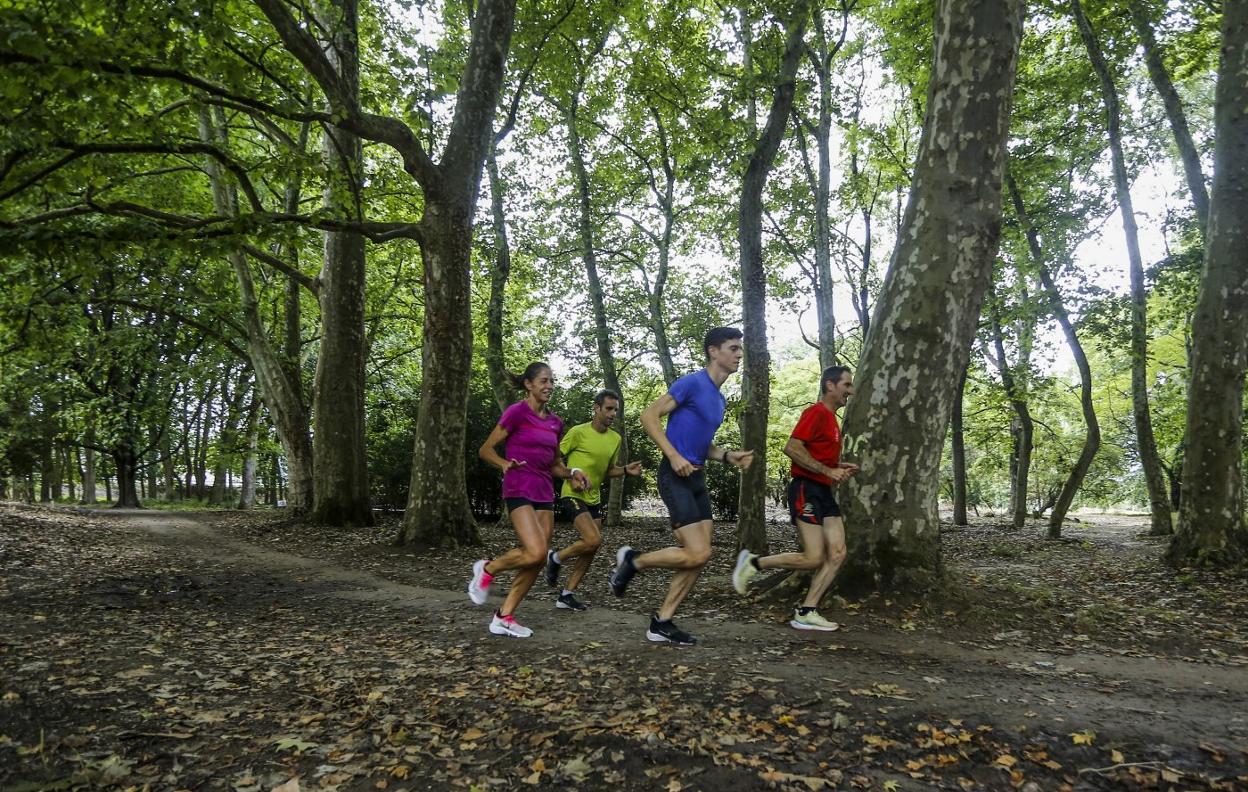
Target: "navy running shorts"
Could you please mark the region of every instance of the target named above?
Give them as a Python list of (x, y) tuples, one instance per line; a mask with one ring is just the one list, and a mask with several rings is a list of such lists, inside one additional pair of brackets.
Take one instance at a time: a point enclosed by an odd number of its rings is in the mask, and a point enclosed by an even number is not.
[(712, 510), (704, 472), (700, 467), (688, 476), (682, 477), (675, 473), (668, 461), (665, 457), (659, 465), (657, 478), (660, 497), (669, 511), (669, 519), (674, 529), (712, 519)]

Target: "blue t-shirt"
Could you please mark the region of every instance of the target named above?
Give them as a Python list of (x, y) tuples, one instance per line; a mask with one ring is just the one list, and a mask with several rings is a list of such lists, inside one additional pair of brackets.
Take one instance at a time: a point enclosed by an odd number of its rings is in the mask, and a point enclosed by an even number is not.
[(715, 435), (723, 420), (726, 408), (726, 400), (705, 369), (684, 376), (673, 382), (668, 392), (679, 405), (669, 416), (665, 435), (680, 455), (694, 465), (703, 465)]

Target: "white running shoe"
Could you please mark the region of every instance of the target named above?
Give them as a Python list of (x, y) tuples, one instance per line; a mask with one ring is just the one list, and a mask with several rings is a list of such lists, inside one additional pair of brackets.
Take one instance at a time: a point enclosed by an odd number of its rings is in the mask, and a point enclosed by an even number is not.
[(493, 578), (484, 571), (488, 561), (483, 559), (475, 562), (472, 568), (472, 575), (467, 587), (468, 594), (473, 603), (479, 605), (485, 604), (488, 596), (490, 584)]
[(829, 631), (835, 631), (839, 629), (839, 624), (826, 619), (813, 610), (806, 614), (801, 614), (800, 610), (795, 610), (793, 619), (790, 622), (790, 626), (799, 630)]
[(752, 562), (757, 556), (745, 548), (739, 552), (732, 576), (733, 586), (737, 593), (742, 595), (746, 593), (749, 582), (759, 571)]
[(519, 638), (525, 638), (529, 637), (534, 633), (531, 629), (522, 625), (516, 621), (513, 615), (501, 616), (495, 612), (488, 630), (493, 634)]

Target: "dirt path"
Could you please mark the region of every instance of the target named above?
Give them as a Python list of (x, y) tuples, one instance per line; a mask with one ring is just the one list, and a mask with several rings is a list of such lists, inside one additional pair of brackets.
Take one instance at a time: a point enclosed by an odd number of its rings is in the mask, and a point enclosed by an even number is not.
[[(637, 788), (818, 788), (822, 784), (890, 789), (961, 788), (1123, 788), (1137, 775), (1166, 768), (1186, 782), (1238, 784), (1248, 746), (1248, 675), (1243, 668), (1091, 651), (1041, 650), (920, 631), (875, 630), (864, 624), (831, 634), (808, 634), (702, 607), (687, 623), (703, 640), (695, 649), (658, 646), (644, 642), (645, 614), (607, 606), (579, 614), (526, 605), (525, 620), (537, 634), (524, 642), (486, 634), (487, 607), (474, 608), (461, 591), (410, 585), (339, 560), (336, 564), (240, 539), (192, 514), (114, 511), (89, 515), (100, 543), (60, 562), (81, 573), (86, 562), (95, 574), (78, 586), (42, 586), (29, 580), (3, 590), (15, 616), (36, 620), (9, 625), (0, 667), (18, 688), (7, 700), (46, 709), (0, 723), (0, 757), (41, 719), (81, 737), (81, 713), (35, 679), (59, 635), (86, 656), (98, 652), (116, 667), (125, 632), (111, 624), (103, 637), (72, 638), (74, 619), (88, 612), (110, 617), (136, 611), (129, 588), (153, 579), (169, 590), (156, 617), (162, 635), (187, 635), (187, 646), (152, 655), (167, 662), (133, 679), (169, 687), (161, 670), (203, 663), (208, 676), (231, 673), (188, 645), (219, 628), (232, 631), (207, 651), (225, 666), (238, 662), (236, 640), (286, 648), (292, 657), (325, 646), (337, 664), (370, 665), (380, 683), (402, 677), (402, 656), (410, 660), (408, 683), (426, 686), (422, 700), (396, 698), (394, 714), (422, 710), (435, 735), (459, 729), (455, 760), (434, 751), (402, 756), (425, 776), (414, 788), (527, 785), (545, 784)], [(510, 773), (487, 761), (480, 774), (459, 759), (479, 721), (486, 740), (491, 719), (453, 713), (456, 698), (504, 708), (517, 736), (554, 741), (554, 754), (541, 742), (501, 746)], [(320, 772), (321, 787), (378, 788), (376, 768), (393, 789), (410, 779), (385, 763), (342, 779), (339, 770)], [(292, 683), (277, 696), (286, 708), (290, 692), (322, 703), (300, 706), (282, 725), (324, 717), (332, 701)], [(346, 767), (366, 751), (327, 747), (321, 736), (305, 742), (324, 747), (317, 769)], [(230, 786), (243, 792), (264, 779), (250, 769), (242, 776), (205, 771), (202, 786), (231, 776)], [(301, 751), (279, 751), (287, 774), (309, 779)], [(127, 728), (136, 734), (185, 734), (175, 726)], [(401, 692), (380, 684), (362, 695), (384, 700)], [(394, 740), (396, 719), (382, 720), (382, 747)], [(499, 678), (510, 674), (524, 694), (513, 697)], [(570, 744), (585, 765), (565, 766)], [(698, 586), (724, 589), (726, 581), (711, 576)], [(173, 596), (179, 585), (194, 594), (187, 603)], [(1103, 773), (1078, 771), (1153, 762)], [(393, 747), (409, 751), (407, 735)], [(111, 562), (93, 557), (105, 547)]]

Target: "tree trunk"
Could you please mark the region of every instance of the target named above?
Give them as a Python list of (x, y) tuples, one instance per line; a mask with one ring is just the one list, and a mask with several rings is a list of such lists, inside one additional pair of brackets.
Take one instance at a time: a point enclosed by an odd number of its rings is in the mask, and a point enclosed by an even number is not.
[(138, 476), (137, 466), (139, 461), (133, 445), (126, 444), (113, 448), (112, 455), (117, 476), (117, 500), (112, 508), (141, 508), (141, 504), (136, 487)]
[(246, 449), (243, 461), (242, 474), (240, 484), (240, 496), (236, 508), (240, 510), (249, 510), (255, 505), (256, 491), (257, 454), (259, 437), (258, 420), (260, 403), (258, 398), (253, 394), (247, 411), (245, 431), (246, 441)]
[(934, 63), (928, 93), (927, 114), (901, 233), (879, 298), (856, 378), (856, 394), (847, 407), (843, 440), (846, 460), (860, 463), (862, 469), (838, 493), (851, 543), (847, 582), (867, 577), (882, 587), (929, 583), (941, 569), (938, 510), (940, 462), (956, 389), (967, 365), (984, 295), (989, 286), (1001, 226), (1001, 190), (1010, 108), (1025, 5), (1024, 0), (940, 0), (936, 9)]
[(77, 501), (76, 481), (77, 473), (77, 466), (68, 446), (63, 446), (61, 467), (63, 472), (63, 479), (67, 487), (67, 498), (71, 503)]
[(965, 371), (955, 392), (955, 401), (952, 413), (952, 431), (951, 450), (953, 474), (953, 524), (959, 526), (968, 526), (967, 507), (967, 483), (965, 441), (963, 423), (963, 399), (967, 376)]
[[(286, 457), (291, 479), (291, 496), (287, 505), (296, 515), (310, 511), (313, 501), (313, 451), (308, 410), (304, 402), (298, 362), (300, 350), (299, 294), (289, 294), (293, 277), (289, 279), (286, 300), (286, 359), (282, 360), (270, 339), (262, 320), (252, 272), (245, 253), (235, 248), (227, 254), (239, 288), (241, 312), (247, 337), (247, 348), (257, 384), (273, 422)], [(212, 185), (215, 209), (222, 214), (237, 214), (237, 193), (221, 173), (219, 163), (209, 158), (203, 163)], [(200, 115), (200, 134), (205, 141), (225, 143), (224, 115), (219, 114), (214, 121), (205, 109)], [(286, 210), (293, 213), (298, 209), (298, 172), (286, 192)], [(298, 246), (291, 246), (292, 254)]]
[(511, 264), (509, 241), (507, 234), (503, 184), (498, 170), (494, 143), (492, 139), (487, 159), (487, 167), (489, 178), (495, 247), (494, 265), (490, 274), (490, 292), (486, 320), (487, 343), (485, 357), (487, 370), (495, 400), (500, 410), (504, 410), (511, 402), (513, 393), (507, 375), (503, 340), (505, 316), (505, 295)]
[(818, 121), (813, 131), (816, 143), (817, 161), (817, 176), (811, 186), (814, 194), (814, 215), (815, 303), (818, 322), (820, 368), (824, 369), (837, 364), (837, 346), (831, 256), (830, 202), (832, 190), (831, 177), (832, 156), (830, 150), (833, 103), (835, 99), (831, 63), (843, 44), (847, 30), (849, 17), (848, 6), (842, 6), (842, 26), (839, 39), (835, 43), (829, 42), (824, 26), (823, 8), (814, 6), (813, 17), (816, 33), (817, 48), (812, 52), (818, 83)]
[(656, 196), (663, 219), (663, 228), (657, 240), (658, 265), (653, 288), (645, 278), (650, 326), (655, 338), (655, 349), (665, 383), (669, 387), (678, 377), (671, 352), (664, 306), (664, 298), (670, 263), (671, 242), (675, 223), (675, 199), (676, 167), (672, 156), (666, 129), (659, 113), (652, 109), (661, 149), (665, 179), (662, 194)]
[[(317, 438), (313, 446), (313, 508), (310, 517), (315, 523), (338, 526), (369, 526), (373, 524), (365, 445), (364, 384), (367, 345), (365, 335), (365, 240), (359, 233), (324, 231), (324, 263), (320, 277), (321, 339), (314, 382), (312, 414)], [(361, 191), (364, 177), (362, 147), (359, 137), (332, 126), (325, 127), (324, 158), (328, 175), (323, 205), (332, 216), (361, 220)], [(324, 4), (321, 20), (331, 37), (326, 51), (351, 112), (359, 112), (358, 0), (333, 0)]]
[(162, 470), (164, 481), (164, 501), (174, 501), (177, 497), (177, 477), (174, 462), (172, 444), (169, 431), (167, 430), (162, 434), (161, 446)]
[[(604, 293), (597, 265), (595, 231), (588, 171), (584, 158), (581, 139), (577, 125), (581, 86), (578, 85), (567, 110), (565, 117), (573, 179), (576, 186), (578, 206), (578, 231), (594, 322), (594, 335), (605, 387), (623, 396), (618, 377), (606, 314)], [(624, 477), (610, 479), (606, 525), (612, 527), (620, 525)], [(619, 431), (622, 439), (626, 437), (625, 420), (625, 403), (622, 397), (619, 406)], [(622, 442), (619, 452), (619, 464), (627, 464), (627, 442)]]
[(472, 344), (470, 263), (473, 221), (484, 161), (493, 131), (493, 120), (515, 17), (515, 0), (480, 0), (474, 16), (467, 63), (442, 161), (436, 167), (438, 179), (425, 186), (425, 210), (420, 222), (425, 298), (422, 380), (426, 384), (418, 410), (409, 499), (397, 542), (438, 545), (480, 542), (467, 497), (464, 467), (467, 395), (471, 370)]
[(1215, 100), (1215, 147), (1214, 178), (1200, 294), (1193, 322), (1192, 368), (1188, 395), (1187, 446), (1183, 472), (1183, 497), (1178, 526), (1167, 556), (1172, 563), (1232, 565), (1248, 559), (1248, 527), (1245, 523), (1242, 470), (1243, 446), (1243, 385), (1248, 366), (1248, 268), (1244, 256), (1248, 241), (1248, 1), (1228, 0), (1223, 5), (1221, 60)]
[(1079, 0), (1071, 0), (1071, 8), (1092, 65), (1100, 80), (1106, 112), (1108, 138), (1112, 157), (1115, 186), (1125, 233), (1129, 262), (1132, 326), (1132, 398), (1138, 454), (1144, 471), (1150, 503), (1151, 525), (1149, 535), (1169, 535), (1172, 531), (1171, 513), (1165, 479), (1152, 428), (1148, 389), (1147, 358), (1147, 299), (1142, 262), (1122, 141), (1118, 93), (1108, 65)]
[(95, 444), (94, 427), (88, 426), (84, 442), (90, 445), (84, 445), (81, 451), (82, 457), (82, 488), (80, 502), (85, 505), (95, 504), (97, 496), (96, 487), (97, 487), (96, 476), (95, 449), (89, 446)]
[(1099, 449), (1101, 436), (1094, 405), (1092, 375), (1087, 357), (1047, 265), (1038, 234), (1024, 205), (1020, 191), (1012, 175), (1007, 174), (1007, 183), (1015, 212), (1026, 237), (1033, 262), (1037, 268), (1049, 310), (1058, 321), (1080, 374), (1080, 403), (1086, 430), (1085, 439), (1079, 456), (1070, 471), (1054, 503), (1050, 514), (1048, 536), (1052, 539), (1060, 538), (1065, 518)]
[(1016, 529), (1024, 528), (1027, 514), (1027, 499), (1030, 465), (1034, 434), (1034, 425), (1027, 402), (1015, 378), (1006, 355), (998, 308), (994, 303), (990, 309), (990, 323), (996, 358), (994, 362), (1002, 379), (1003, 387), (1015, 416), (1011, 423), (1011, 433), (1013, 440), (1010, 475), (1011, 486), (1010, 509), (1012, 526)]
[[(196, 441), (192, 451), (188, 473), (188, 490), (192, 487), (192, 470), (194, 475), (193, 496), (199, 502), (205, 500), (207, 489), (207, 451), (215, 418), (216, 382), (209, 382), (206, 388), (202, 413), (197, 410), (197, 418), (202, 414), (202, 419), (198, 424), (195, 435)], [(118, 479), (120, 487), (121, 474), (118, 470)], [(225, 382), (223, 378), (222, 385), (223, 391)]]
[(743, 308), (743, 326), (745, 354), (742, 390), (743, 409), (739, 418), (743, 448), (755, 451), (753, 463), (741, 474), (738, 515), (738, 546), (759, 554), (768, 552), (765, 514), (770, 376), (770, 359), (767, 340), (766, 313), (766, 278), (762, 236), (763, 193), (792, 109), (796, 87), (795, 76), (804, 47), (803, 39), (810, 16), (810, 0), (795, 0), (786, 23), (786, 44), (776, 79), (772, 102), (764, 129), (757, 140), (742, 180), (737, 229)]
[(1195, 145), (1179, 95), (1164, 64), (1163, 55), (1153, 33), (1153, 22), (1143, 0), (1130, 0), (1130, 10), (1132, 19), (1140, 40), (1150, 77), (1162, 101), (1178, 150), (1202, 235), (1207, 224), (1209, 212), (1209, 199), (1199, 153)]
[[(242, 417), (242, 402), (249, 388), (247, 381), (248, 372), (243, 370), (231, 396), (226, 399), (226, 411), (217, 442), (217, 457), (214, 464), (213, 483), (208, 502), (212, 505), (222, 505), (227, 499), (229, 468), (229, 461), (238, 448), (238, 425)], [(223, 387), (223, 397), (227, 394)]]
[(52, 480), (54, 473), (53, 450), (51, 442), (47, 442), (42, 447), (40, 453), (39, 471), (40, 485), (40, 495), (39, 499), (41, 503), (47, 503), (52, 501)]

